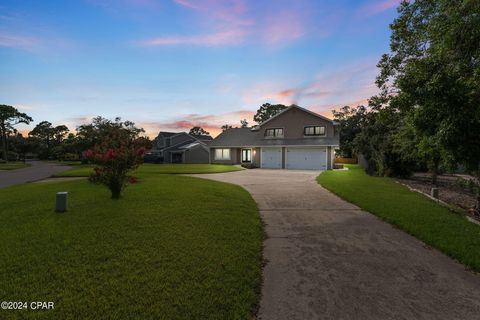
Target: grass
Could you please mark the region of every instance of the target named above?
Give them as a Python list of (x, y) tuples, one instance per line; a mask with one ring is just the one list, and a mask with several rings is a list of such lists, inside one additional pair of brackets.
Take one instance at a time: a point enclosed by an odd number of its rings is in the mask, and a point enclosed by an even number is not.
[(476, 271), (480, 271), (480, 226), (470, 223), (462, 216), (454, 213), (447, 208), (416, 192), (411, 191), (390, 178), (368, 176), (358, 165), (346, 165), (350, 170), (342, 171), (328, 171), (321, 174), (317, 179), (320, 184), (342, 198), (394, 225), (441, 251)]
[(74, 166), (82, 165), (82, 162), (78, 160), (49, 160), (46, 162), (57, 164), (63, 165)]
[[(229, 165), (207, 164), (142, 164), (135, 174), (184, 174), (207, 173), (217, 173), (244, 170), (242, 168), (235, 166)], [(93, 171), (93, 165), (78, 165), (66, 171), (61, 172), (54, 175), (56, 177), (88, 177)]]
[[(111, 200), (106, 188), (81, 180), (62, 182), (33, 183), (0, 189), (1, 206), (0, 215), (0, 301), (54, 301), (54, 311), (38, 311), (0, 310), (2, 319), (121, 319), (250, 319), (257, 302), (261, 276), (261, 260), (262, 228), (255, 202), (245, 190), (235, 185), (182, 176), (148, 173), (151, 167), (147, 166), (139, 174), (139, 183), (126, 188), (124, 195), (120, 200)], [(69, 212), (61, 214), (53, 212), (55, 193), (59, 191), (69, 191)]]
[(0, 170), (12, 170), (29, 167), (31, 166), (31, 164), (20, 162), (10, 162), (6, 163), (0, 163)]

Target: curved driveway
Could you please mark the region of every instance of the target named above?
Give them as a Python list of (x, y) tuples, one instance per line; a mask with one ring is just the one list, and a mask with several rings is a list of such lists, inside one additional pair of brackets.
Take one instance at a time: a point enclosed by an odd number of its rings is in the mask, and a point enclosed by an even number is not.
[(13, 170), (0, 170), (0, 188), (2, 188), (14, 185), (19, 184), (41, 180), (49, 177), (56, 173), (69, 169), (70, 167), (68, 166), (45, 162), (37, 161), (28, 162), (32, 165), (31, 167)]
[(254, 169), (235, 172), (192, 176), (239, 184), (250, 192), (258, 204), (261, 216), (266, 225), (267, 238), (264, 243), (264, 257), (267, 261), (263, 274), (263, 284), (258, 319), (413, 319), (480, 319), (480, 275), (465, 270), (463, 266), (439, 252), (428, 247), (420, 241), (335, 196), (316, 183), (315, 179), (319, 172)]

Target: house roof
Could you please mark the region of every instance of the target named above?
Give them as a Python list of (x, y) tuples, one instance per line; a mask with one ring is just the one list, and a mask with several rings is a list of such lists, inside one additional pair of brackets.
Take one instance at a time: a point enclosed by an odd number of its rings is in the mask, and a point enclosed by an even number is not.
[(164, 151), (168, 150), (170, 152), (182, 152), (193, 149), (199, 147), (201, 147), (207, 150), (209, 150), (208, 149), (204, 143), (200, 141), (193, 142), (191, 141), (187, 141), (189, 142), (181, 143), (181, 144), (170, 147), (163, 149)]
[(231, 128), (224, 131), (213, 140), (208, 143), (208, 146), (247, 146), (256, 145), (257, 141), (258, 132), (253, 131), (249, 128)]
[(335, 125), (336, 124), (333, 120), (321, 115), (316, 113), (309, 110), (296, 105), (291, 105), (274, 116), (265, 121), (258, 125), (260, 127), (274, 119), (278, 117), (284, 113), (294, 108), (298, 109), (302, 111), (310, 114), (314, 116), (330, 122)]
[(178, 134), (174, 132), (161, 132), (163, 131), (159, 132), (158, 136), (160, 136), (169, 137)]
[(210, 141), (214, 139), (209, 135), (196, 135), (188, 134), (191, 136), (197, 139), (197, 140), (204, 141)]

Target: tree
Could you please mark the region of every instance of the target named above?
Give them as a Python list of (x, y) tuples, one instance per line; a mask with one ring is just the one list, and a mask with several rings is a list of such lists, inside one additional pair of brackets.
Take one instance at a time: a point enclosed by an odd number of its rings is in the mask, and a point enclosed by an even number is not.
[(110, 131), (120, 129), (129, 136), (139, 137), (143, 133), (145, 132), (143, 128), (137, 128), (134, 122), (128, 121), (121, 122), (121, 118), (116, 117), (113, 121), (99, 116), (92, 119), (91, 123), (81, 125), (76, 129), (77, 133), (77, 150), (81, 153), (101, 142), (102, 137), (108, 135)]
[(247, 128), (249, 124), (247, 120), (246, 119), (242, 119), (241, 121), (240, 119), (241, 128)]
[(268, 103), (265, 103), (259, 108), (253, 118), (253, 120), (259, 124), (260, 124), (271, 118), (287, 108), (289, 108), (287, 106), (280, 104), (272, 105)]
[(8, 162), (7, 155), (7, 137), (10, 133), (14, 131), (14, 126), (21, 123), (28, 124), (33, 120), (31, 117), (24, 113), (19, 112), (16, 108), (8, 105), (0, 105), (0, 134), (2, 142), (2, 154), (3, 160)]
[(222, 131), (225, 131), (232, 128), (232, 126), (230, 125), (226, 124), (221, 127)]
[[(400, 14), (391, 26), (392, 32), (390, 44), (392, 53), (384, 55), (379, 64), (381, 70), (377, 83), (381, 91), (380, 96), (401, 114), (413, 116), (415, 129), (421, 147), (430, 159), (436, 159), (438, 150), (458, 163), (462, 163), (480, 182), (480, 86), (480, 2), (471, 0), (458, 1), (444, 0), (431, 1), (418, 0), (409, 2), (403, 1), (398, 10)], [(480, 210), (480, 194), (477, 194), (477, 210)]]
[(354, 108), (349, 106), (343, 106), (339, 111), (332, 110), (334, 121), (338, 122), (340, 126), (340, 147), (339, 152), (342, 157), (350, 158), (354, 156), (354, 140), (357, 135), (361, 132), (367, 113), (367, 109), (363, 106), (358, 106)]
[(95, 165), (94, 172), (90, 177), (91, 182), (102, 184), (108, 187), (111, 193), (112, 199), (119, 199), (125, 186), (129, 183), (136, 183), (136, 178), (128, 175), (142, 163), (145, 150), (145, 146), (146, 140), (139, 136), (143, 129), (135, 127), (134, 123), (129, 121), (121, 122), (119, 117), (112, 121), (98, 117), (93, 120), (92, 126), (93, 130), (98, 136), (94, 137), (95, 145), (90, 149), (85, 152), (85, 156)]
[[(65, 125), (61, 125), (54, 127), (51, 122), (46, 121), (42, 121), (34, 127), (35, 128), (28, 135), (39, 142), (39, 148), (38, 153), (40, 158), (58, 158), (61, 152), (60, 148), (63, 141), (69, 130)], [(56, 155), (54, 149), (56, 149)]]
[(211, 134), (202, 128), (198, 126), (196, 126), (191, 129), (190, 128), (189, 134), (192, 135), (198, 136), (203, 135), (207, 135)]

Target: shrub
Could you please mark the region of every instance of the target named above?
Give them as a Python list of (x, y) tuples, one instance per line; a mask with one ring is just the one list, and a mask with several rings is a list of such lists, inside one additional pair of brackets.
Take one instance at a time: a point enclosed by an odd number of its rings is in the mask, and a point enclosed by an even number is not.
[(251, 163), (245, 163), (240, 165), (243, 166), (241, 167), (248, 169), (254, 169), (258, 167)]
[(89, 161), (95, 165), (94, 171), (89, 179), (91, 182), (105, 185), (110, 189), (112, 199), (119, 199), (122, 191), (128, 183), (132, 184), (137, 182), (136, 178), (129, 175), (129, 173), (137, 168), (143, 161), (143, 157), (145, 149), (135, 135), (132, 135), (121, 127), (112, 127), (110, 131), (104, 136), (99, 144), (85, 152), (85, 156)]

